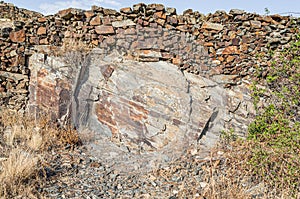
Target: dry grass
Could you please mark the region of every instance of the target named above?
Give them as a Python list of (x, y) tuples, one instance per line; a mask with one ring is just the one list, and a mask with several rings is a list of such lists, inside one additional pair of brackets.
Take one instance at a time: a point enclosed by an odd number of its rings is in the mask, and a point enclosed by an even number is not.
[[(206, 198), (220, 199), (223, 198), (259, 198), (263, 199), (276, 198), (295, 198), (300, 199), (300, 193), (299, 191), (300, 185), (298, 181), (298, 189), (283, 181), (274, 185), (272, 180), (269, 179), (271, 172), (271, 167), (269, 173), (262, 174), (256, 172), (259, 166), (252, 165), (250, 160), (254, 157), (253, 149), (257, 147), (257, 143), (247, 140), (237, 140), (220, 144), (220, 145), (211, 152), (211, 157), (203, 167), (206, 185), (202, 195)], [(288, 175), (284, 168), (286, 166), (282, 166), (282, 170), (279, 169), (276, 177), (280, 178), (285, 175)], [(284, 165), (277, 159), (272, 161), (277, 165)], [(219, 155), (221, 151), (221, 155)]]
[[(44, 165), (51, 165), (45, 157), (51, 156), (52, 151), (60, 148), (64, 149), (66, 145), (73, 146), (80, 144), (81, 140), (76, 132), (70, 128), (64, 129), (59, 127), (45, 117), (41, 117), (36, 120), (30, 117), (7, 111), (2, 110), (0, 116), (0, 198), (42, 198), (44, 194), (37, 191), (40, 186), (41, 188), (47, 179), (44, 169)], [(234, 140), (230, 135), (218, 146), (212, 150), (210, 156), (203, 160), (198, 160), (192, 157), (187, 157), (187, 161), (191, 161), (194, 168), (200, 166), (201, 178), (200, 182), (197, 178), (187, 178), (178, 185), (178, 198), (220, 199), (227, 198), (243, 199), (252, 198), (300, 198), (300, 194), (292, 191), (296, 189), (287, 184), (282, 183), (274, 185), (267, 178), (273, 173), (267, 173), (264, 175), (257, 173), (257, 166), (248, 163), (253, 157), (253, 149), (257, 148), (259, 143), (248, 140)], [(180, 169), (175, 164), (174, 168), (167, 170), (159, 170), (157, 175), (161, 177), (170, 178)], [(288, 156), (276, 156), (271, 162), (289, 161)], [(282, 169), (277, 172), (278, 180), (284, 176), (286, 171), (283, 165)], [(88, 135), (83, 140), (88, 142), (92, 135)], [(188, 172), (188, 168), (182, 168), (184, 178), (184, 172)], [(260, 147), (268, 150), (267, 146), (261, 145)], [(185, 187), (193, 183), (193, 187)], [(299, 164), (299, 160), (294, 163)]]
[(27, 187), (23, 185), (27, 182), (26, 181), (35, 176), (38, 169), (38, 162), (39, 158), (34, 154), (29, 151), (25, 151), (20, 148), (15, 148), (10, 151), (7, 160), (2, 162), (1, 168), (0, 181), (2, 182), (2, 186), (0, 186), (0, 192), (2, 196), (20, 195), (20, 193), (24, 191), (29, 192), (33, 188), (30, 186)]
[(37, 193), (37, 187), (43, 184), (46, 179), (44, 174), (43, 176), (43, 166), (48, 164), (44, 158), (45, 156), (50, 154), (52, 149), (58, 149), (68, 145), (73, 146), (80, 143), (80, 140), (76, 132), (70, 128), (66, 129), (63, 129), (57, 126), (46, 117), (41, 117), (37, 120), (30, 116), (21, 114), (7, 110), (1, 110), (0, 119), (0, 198), (12, 198), (16, 197), (23, 198), (31, 198), (42, 197), (41, 193)]

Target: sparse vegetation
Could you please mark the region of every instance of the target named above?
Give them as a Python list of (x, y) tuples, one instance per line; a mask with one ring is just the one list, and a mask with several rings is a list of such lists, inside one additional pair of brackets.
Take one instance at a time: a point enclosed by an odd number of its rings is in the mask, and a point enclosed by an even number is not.
[(46, 179), (45, 173), (43, 165), (47, 165), (49, 163), (44, 158), (47, 154), (50, 155), (51, 151), (65, 146), (67, 144), (71, 146), (81, 143), (76, 132), (70, 129), (63, 129), (58, 127), (44, 116), (37, 120), (28, 115), (18, 114), (18, 113), (6, 110), (1, 110), (0, 121), (0, 149), (1, 153), (0, 160), (0, 198), (10, 198), (15, 197), (28, 198), (33, 198), (33, 196), (42, 196), (37, 191), (38, 186), (42, 186)]
[[(286, 190), (289, 195), (296, 197), (300, 190), (300, 171), (299, 173), (300, 164), (300, 105), (299, 101), (300, 97), (300, 45), (299, 36), (297, 40), (287, 49), (282, 52), (275, 55), (273, 59), (272, 65), (265, 80), (261, 79), (270, 92), (268, 99), (268, 103), (260, 103), (261, 107), (257, 107), (258, 115), (253, 123), (249, 127), (249, 132), (248, 141), (252, 143), (252, 147), (250, 148), (251, 154), (248, 161), (249, 166), (259, 179), (278, 191), (281, 190)], [(259, 92), (256, 86), (254, 94), (255, 99), (259, 99), (266, 96), (264, 91)]]
[[(300, 198), (300, 131), (300, 105), (299, 101), (300, 97), (300, 41), (298, 36), (295, 42), (291, 44), (289, 48), (277, 54), (273, 58), (272, 66), (269, 70), (267, 76), (264, 78), (258, 75), (260, 81), (253, 84), (253, 100), (258, 114), (254, 122), (250, 124), (248, 131), (249, 131), (247, 140), (233, 139), (232, 132), (228, 133), (223, 136), (224, 143), (220, 146), (219, 150), (224, 150), (225, 162), (216, 168), (215, 165), (211, 165), (214, 172), (213, 178), (215, 185), (211, 187), (211, 191), (220, 194), (225, 190), (229, 193), (235, 193), (231, 189), (225, 188), (219, 188), (225, 183), (221, 180), (225, 178), (230, 180), (235, 179), (233, 187), (240, 189), (240, 195), (228, 195), (221, 197), (216, 197), (211, 193), (209, 198), (248, 198), (241, 193), (249, 193), (255, 189), (254, 197), (265, 198)], [(244, 189), (249, 186), (250, 184), (251, 189)], [(258, 70), (259, 74), (263, 69)]]

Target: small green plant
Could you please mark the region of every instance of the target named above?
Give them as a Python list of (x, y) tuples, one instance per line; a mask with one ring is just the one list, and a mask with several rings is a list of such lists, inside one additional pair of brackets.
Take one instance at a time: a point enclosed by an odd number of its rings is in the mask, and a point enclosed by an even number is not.
[(222, 131), (221, 134), (221, 140), (222, 144), (226, 145), (231, 143), (232, 142), (237, 141), (238, 137), (234, 132), (234, 129), (230, 129), (229, 131)]
[(269, 15), (270, 14), (270, 10), (268, 8), (264, 8), (265, 14), (265, 15)]

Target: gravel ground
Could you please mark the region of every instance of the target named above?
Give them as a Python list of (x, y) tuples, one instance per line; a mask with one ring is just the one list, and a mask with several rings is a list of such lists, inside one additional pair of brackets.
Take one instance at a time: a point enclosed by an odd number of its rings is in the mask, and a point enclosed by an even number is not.
[[(123, 169), (117, 167), (124, 167), (124, 163), (119, 165), (115, 162), (106, 162), (96, 157), (92, 156), (87, 146), (82, 146), (74, 149), (64, 150), (53, 153), (48, 160), (53, 163), (44, 168), (49, 179), (46, 184), (40, 191), (45, 193), (48, 198), (173, 198), (202, 198), (200, 195), (206, 185), (204, 174), (202, 167), (209, 160), (198, 157), (196, 151), (191, 151), (175, 160), (168, 163), (149, 170), (138, 169), (127, 172)], [(132, 165), (126, 165), (129, 167)]]

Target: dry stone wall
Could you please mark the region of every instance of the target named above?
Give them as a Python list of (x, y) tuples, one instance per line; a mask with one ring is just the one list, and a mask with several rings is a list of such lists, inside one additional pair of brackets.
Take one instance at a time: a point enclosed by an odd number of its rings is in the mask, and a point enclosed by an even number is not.
[(11, 4), (0, 2), (0, 27), (1, 31), (0, 48), (0, 94), (1, 104), (12, 108), (21, 109), (25, 107), (28, 94), (28, 82), (30, 78), (30, 72), (28, 68), (28, 61), (31, 54), (40, 50), (39, 46), (46, 45), (52, 50), (65, 45), (72, 49), (72, 44), (79, 41), (83, 45), (90, 47), (99, 47), (109, 51), (116, 49), (127, 58), (142, 61), (168, 61), (178, 66), (183, 70), (209, 77), (214, 77), (218, 82), (227, 85), (235, 84), (242, 78), (252, 74), (256, 65), (268, 67), (268, 57), (264, 60), (258, 59), (258, 55), (266, 55), (269, 49), (282, 49), (299, 31), (299, 24), (300, 20), (277, 15), (263, 16), (238, 10), (232, 10), (228, 13), (220, 11), (206, 16), (188, 9), (181, 15), (176, 14), (176, 8), (166, 8), (160, 4), (139, 4), (117, 11), (94, 6), (88, 11), (70, 8), (50, 16), (44, 16), (38, 13), (15, 7)]
[(66, 41), (80, 41), (84, 44), (91, 47), (101, 47), (108, 51), (116, 49), (131, 58), (143, 61), (154, 61), (165, 60), (177, 65), (182, 69), (194, 73), (204, 75), (235, 75), (233, 76), (216, 76), (220, 82), (233, 84), (240, 78), (251, 74), (256, 65), (268, 66), (268, 60), (260, 61), (255, 55), (268, 53), (268, 47), (275, 48), (281, 48), (291, 40), (299, 30), (299, 20), (277, 15), (269, 16), (262, 16), (245, 12), (240, 10), (232, 10), (228, 13), (218, 12), (206, 16), (188, 9), (181, 15), (177, 15), (175, 8), (167, 8), (159, 4), (138, 4), (130, 8), (124, 8), (119, 11), (93, 6), (91, 10), (66, 9), (52, 16), (42, 16), (41, 14), (17, 8), (10, 4), (1, 3), (0, 7), (1, 47), (1, 89), (1, 103), (18, 109), (24, 107), (28, 89), (29, 72), (28, 67), (28, 58), (36, 46), (43, 45), (55, 46), (72, 45)]

